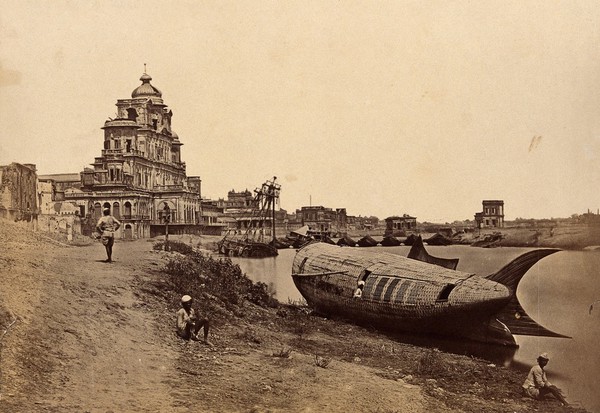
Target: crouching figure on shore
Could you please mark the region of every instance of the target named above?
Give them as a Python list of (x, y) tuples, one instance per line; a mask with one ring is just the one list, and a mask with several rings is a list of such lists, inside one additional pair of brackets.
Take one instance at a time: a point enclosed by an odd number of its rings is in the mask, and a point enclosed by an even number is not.
[(565, 406), (568, 404), (560, 389), (548, 381), (544, 367), (548, 364), (549, 358), (547, 353), (542, 353), (537, 359), (538, 365), (533, 366), (530, 370), (526, 379), (522, 386), (524, 395), (525, 395), (534, 399), (539, 400), (543, 399), (547, 394), (551, 394)]
[(209, 322), (207, 318), (198, 319), (196, 312), (192, 307), (193, 300), (191, 296), (185, 294), (181, 299), (182, 308), (176, 313), (176, 325), (177, 333), (182, 339), (189, 340), (200, 341), (198, 334), (200, 329), (203, 328), (204, 336), (203, 343), (210, 346), (213, 345), (208, 341), (209, 327)]

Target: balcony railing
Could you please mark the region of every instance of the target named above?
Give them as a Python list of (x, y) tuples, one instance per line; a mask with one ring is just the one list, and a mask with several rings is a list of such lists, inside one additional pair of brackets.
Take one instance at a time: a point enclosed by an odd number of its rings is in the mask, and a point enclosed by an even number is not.
[(123, 149), (103, 149), (101, 153), (102, 153), (102, 156), (111, 156), (120, 155), (123, 153)]
[[(194, 220), (177, 220), (169, 223), (169, 225), (202, 225), (202, 223)], [(164, 221), (161, 219), (152, 219), (151, 222), (152, 225), (165, 225)]]
[(176, 184), (172, 185), (155, 185), (153, 189), (159, 191), (179, 191), (184, 190), (184, 186), (181, 184)]
[(132, 214), (121, 214), (120, 219), (125, 220), (149, 220), (150, 218), (150, 216), (148, 215)]

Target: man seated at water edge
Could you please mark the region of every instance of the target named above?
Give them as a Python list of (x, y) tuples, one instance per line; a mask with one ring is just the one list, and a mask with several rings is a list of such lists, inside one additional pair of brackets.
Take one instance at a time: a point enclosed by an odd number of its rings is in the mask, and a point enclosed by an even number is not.
[(537, 359), (538, 365), (533, 366), (530, 370), (526, 379), (522, 386), (525, 395), (534, 399), (540, 400), (550, 393), (564, 405), (569, 405), (562, 394), (562, 391), (557, 387), (551, 384), (547, 379), (544, 369), (548, 362), (549, 358), (547, 353), (542, 353)]
[(177, 333), (182, 339), (189, 340), (199, 341), (198, 334), (200, 328), (204, 328), (204, 338), (203, 343), (211, 346), (212, 344), (208, 341), (209, 325), (208, 319), (204, 318), (199, 320), (196, 315), (195, 311), (192, 307), (193, 300), (191, 296), (185, 294), (181, 299), (182, 308), (176, 313), (176, 325)]

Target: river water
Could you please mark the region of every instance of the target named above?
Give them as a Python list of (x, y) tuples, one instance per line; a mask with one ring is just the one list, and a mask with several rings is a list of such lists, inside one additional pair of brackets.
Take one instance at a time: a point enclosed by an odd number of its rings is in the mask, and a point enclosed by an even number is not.
[[(517, 295), (525, 311), (541, 325), (553, 331), (573, 337), (569, 339), (525, 336), (515, 336), (519, 349), (505, 349), (501, 347), (463, 341), (434, 339), (430, 337), (405, 335), (394, 337), (399, 341), (439, 348), (446, 351), (476, 356), (523, 371), (524, 379), (528, 370), (541, 352), (548, 352), (551, 360), (546, 368), (550, 381), (563, 389), (571, 403), (578, 403), (590, 411), (600, 413), (600, 396), (598, 380), (600, 373), (600, 251), (560, 251), (541, 260), (524, 276), (518, 288)], [(302, 299), (291, 278), (291, 269), (295, 250), (280, 250), (278, 257), (258, 259), (232, 258), (251, 279), (266, 283), (279, 301), (285, 303), (298, 301)], [(446, 258), (460, 258), (458, 270), (485, 276), (496, 271), (529, 248), (501, 248), (487, 249), (454, 245), (450, 246), (426, 246), (430, 255)], [(407, 256), (410, 247), (378, 247), (371, 249)], [(589, 308), (596, 300), (593, 310)]]

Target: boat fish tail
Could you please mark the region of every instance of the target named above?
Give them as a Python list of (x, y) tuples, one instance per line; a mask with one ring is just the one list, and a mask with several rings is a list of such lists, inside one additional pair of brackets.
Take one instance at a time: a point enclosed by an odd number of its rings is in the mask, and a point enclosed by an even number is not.
[(526, 253), (518, 257), (497, 272), (486, 277), (489, 280), (503, 284), (512, 290), (513, 296), (506, 306), (496, 315), (496, 319), (506, 326), (512, 334), (523, 335), (540, 336), (570, 338), (570, 337), (551, 331), (540, 325), (535, 321), (526, 313), (518, 299), (516, 293), (518, 285), (521, 280), (527, 271), (540, 260), (545, 257), (560, 251), (560, 249), (538, 249)]

